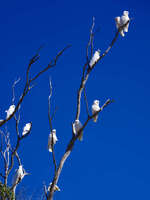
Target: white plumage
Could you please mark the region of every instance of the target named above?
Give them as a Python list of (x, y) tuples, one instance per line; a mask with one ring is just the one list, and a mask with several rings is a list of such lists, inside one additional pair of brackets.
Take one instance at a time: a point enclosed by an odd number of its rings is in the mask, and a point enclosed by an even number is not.
[(90, 61), (89, 66), (91, 67), (99, 60), (100, 56), (100, 50), (98, 48), (97, 52), (96, 50), (93, 56)]
[[(94, 114), (100, 110), (99, 104), (99, 100), (94, 100), (92, 107), (92, 114)], [(98, 117), (98, 113), (94, 118), (93, 116), (93, 121), (96, 122), (97, 122)]]
[[(60, 191), (60, 189), (56, 184), (54, 187), (54, 191)], [(49, 192), (52, 184), (53, 183), (50, 183), (48, 189)]]
[(56, 129), (53, 129), (51, 133), (49, 134), (48, 141), (48, 148), (49, 152), (52, 152), (52, 145), (55, 145), (58, 140), (56, 134)]
[(11, 105), (8, 110), (5, 111), (7, 115), (6, 114), (6, 119), (8, 119), (11, 114), (12, 116), (12, 114), (15, 110), (15, 105)]
[[(82, 127), (82, 125), (80, 121), (79, 120), (75, 120), (75, 122), (73, 124), (73, 133), (76, 135)], [(81, 142), (83, 139), (83, 130), (78, 138)]]
[(28, 134), (31, 129), (32, 123), (30, 123), (32, 122), (28, 123), (24, 126), (22, 134), (23, 137), (25, 134), (26, 136), (27, 132)]
[[(126, 24), (130, 19), (128, 15), (129, 15), (129, 12), (128, 11), (124, 11), (122, 16), (121, 17), (117, 17), (115, 18), (116, 24), (117, 29), (118, 29), (122, 26)], [(124, 37), (124, 35), (125, 37), (124, 32), (128, 32), (129, 22), (120, 32), (121, 36)]]
[(24, 176), (28, 174), (29, 173), (24, 172), (26, 171), (24, 170), (22, 165), (20, 165), (18, 169), (17, 169), (12, 181), (12, 185), (14, 193), (15, 193), (15, 188), (16, 190), (17, 185), (24, 177)]
[(16, 185), (22, 178), (24, 173), (23, 171), (23, 167), (21, 164), (18, 169), (17, 169), (15, 174), (13, 178), (12, 185)]

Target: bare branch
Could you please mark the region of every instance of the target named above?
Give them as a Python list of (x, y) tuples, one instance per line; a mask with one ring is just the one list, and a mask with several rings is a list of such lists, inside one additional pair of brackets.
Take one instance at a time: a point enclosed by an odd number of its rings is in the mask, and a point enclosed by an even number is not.
[(50, 95), (48, 97), (48, 116), (50, 128), (51, 132), (52, 130), (52, 120), (50, 116), (50, 100), (52, 96), (52, 84), (50, 79), (49, 79), (50, 93)]
[(57, 167), (55, 156), (54, 150), (53, 139), (52, 140), (52, 151), (53, 161), (55, 169), (55, 173), (56, 173)]
[(130, 22), (128, 20), (128, 22), (119, 28), (114, 37), (109, 46), (99, 59), (92, 67), (91, 69), (90, 65), (87, 70), (86, 75), (84, 76), (86, 68), (86, 66), (89, 64), (87, 63), (86, 62), (83, 68), (83, 74), (82, 76), (80, 85), (77, 96), (77, 104), (76, 119), (79, 119), (80, 113), (81, 102), (81, 98), (82, 92), (85, 86), (88, 79), (90, 73), (94, 68), (97, 63), (103, 58), (105, 57), (105, 56), (110, 50), (113, 46), (117, 39), (120, 31)]
[(17, 142), (15, 147), (11, 154), (10, 163), (10, 165), (8, 171), (8, 176), (10, 172), (13, 167), (14, 163), (14, 156), (17, 156), (17, 151), (20, 145), (21, 140), (22, 140), (28, 135), (30, 134), (26, 134), (25, 136), (18, 136), (17, 138)]
[(57, 61), (60, 56), (64, 53), (64, 51), (71, 47), (71, 45), (66, 46), (63, 50), (62, 50), (58, 53), (54, 60), (50, 61), (50, 62), (46, 68), (45, 68), (36, 75), (31, 79), (30, 78), (30, 82), (32, 82), (37, 79), (40, 75), (47, 71), (48, 69), (53, 67), (56, 66)]
[[(53, 130), (52, 125), (52, 119), (50, 115), (50, 102), (52, 95), (52, 83), (50, 79), (49, 80), (50, 90), (50, 94), (48, 98), (48, 114), (50, 129), (52, 133), (52, 128)], [(54, 149), (54, 145), (53, 134), (52, 137), (52, 151), (53, 161), (55, 169), (55, 173), (56, 172), (57, 166), (55, 156)]]
[[(80, 119), (79, 118), (80, 114), (81, 98), (81, 95), (87, 81), (89, 76), (89, 73), (87, 73), (85, 77), (82, 76), (80, 87), (78, 91), (77, 98), (77, 105), (76, 120)], [(85, 67), (87, 65), (86, 63)]]
[(44, 187), (44, 193), (47, 200), (48, 200), (47, 189), (45, 183), (43, 187)]
[(15, 88), (16, 84), (20, 81), (20, 78), (19, 78), (15, 81), (14, 82), (12, 86), (12, 96), (13, 94), (12, 100), (12, 104), (16, 104), (14, 103), (15, 101)]
[(23, 165), (21, 164), (21, 160), (16, 150), (15, 154), (16, 158), (17, 158), (18, 162), (19, 165)]
[(93, 54), (93, 43), (94, 35), (93, 31), (95, 24), (95, 17), (93, 17), (93, 20), (92, 25), (90, 31), (90, 36), (89, 41), (87, 45), (86, 51), (87, 63), (89, 62), (89, 47), (91, 47), (91, 51), (90, 58), (90, 60)]
[(18, 138), (20, 134), (19, 133), (19, 127), (18, 127), (20, 119), (20, 114), (19, 112), (18, 118), (18, 120), (15, 114), (14, 117), (14, 118), (16, 122), (16, 131)]
[(58, 109), (58, 107), (56, 107), (53, 112), (52, 116), (51, 117), (51, 121), (55, 116), (56, 112)]
[[(87, 125), (90, 120), (100, 112), (108, 105), (112, 102), (110, 99), (108, 99), (98, 112), (97, 112), (91, 116), (89, 114), (87, 119), (80, 130), (79, 130), (78, 134), (72, 136), (72, 137), (68, 145), (64, 155), (63, 156), (58, 167), (53, 180), (52, 183), (49, 196), (48, 195), (48, 200), (52, 200), (53, 199), (54, 187), (57, 184), (61, 171), (66, 160), (70, 154), (74, 145), (75, 142), (82, 132), (83, 130)], [(129, 22), (129, 20), (126, 24), (119, 28), (114, 37), (108, 48), (106, 50), (102, 55), (98, 61), (92, 66), (92, 68), (88, 65), (88, 47), (90, 46), (91, 39), (90, 40), (90, 41), (87, 47), (87, 63), (86, 62), (83, 68), (83, 74), (82, 74), (80, 86), (77, 95), (77, 105), (76, 118), (74, 119), (78, 120), (80, 115), (81, 98), (82, 92), (85, 87), (87, 81), (89, 77), (90, 73), (98, 62), (108, 53), (116, 41), (118, 37), (120, 30), (122, 30)], [(94, 21), (91, 29), (91, 33), (93, 33), (92, 32), (94, 25)], [(90, 39), (91, 38), (93, 37), (92, 34), (90, 35)], [(86, 69), (87, 65), (89, 66), (88, 67), (87, 72)]]
[(54, 59), (54, 60), (50, 62), (46, 68), (38, 73), (31, 79), (29, 79), (29, 74), (32, 64), (33, 64), (38, 60), (39, 60), (40, 57), (38, 53), (35, 54), (35, 56), (33, 56), (29, 63), (26, 73), (26, 81), (24, 89), (20, 98), (16, 106), (14, 111), (8, 118), (1, 121), (0, 122), (0, 128), (3, 125), (13, 117), (16, 112), (19, 108), (24, 99), (25, 96), (27, 95), (31, 88), (30, 89), (30, 84), (35, 80), (41, 75), (48, 70), (48, 69), (53, 67), (56, 66), (57, 62), (57, 61), (59, 58), (64, 52), (66, 50), (72, 46), (70, 45), (69, 45), (64, 48), (64, 49), (60, 51)]
[(84, 86), (84, 98), (86, 105), (86, 109), (88, 117), (90, 114), (89, 115), (89, 110), (87, 98), (85, 88)]
[(54, 191), (54, 187), (57, 183), (61, 172), (63, 167), (66, 160), (69, 156), (74, 146), (75, 142), (85, 128), (90, 120), (100, 112), (107, 106), (112, 102), (109, 98), (103, 105), (99, 111), (94, 114), (90, 116), (88, 116), (87, 120), (85, 122), (82, 127), (79, 131), (77, 135), (73, 135), (67, 147), (64, 155), (63, 155), (59, 165), (56, 172), (53, 180), (52, 183), (50, 190), (50, 193), (48, 197), (48, 200), (52, 200), (53, 198)]
[[(105, 51), (100, 57), (98, 61), (93, 65), (92, 69), (93, 69), (98, 62), (108, 54), (108, 53), (111, 49), (115, 43), (118, 37), (121, 30), (129, 23), (131, 19), (128, 21), (127, 22), (127, 23), (122, 26), (120, 26), (113, 39), (108, 47)], [(90, 68), (87, 70), (91, 70)]]

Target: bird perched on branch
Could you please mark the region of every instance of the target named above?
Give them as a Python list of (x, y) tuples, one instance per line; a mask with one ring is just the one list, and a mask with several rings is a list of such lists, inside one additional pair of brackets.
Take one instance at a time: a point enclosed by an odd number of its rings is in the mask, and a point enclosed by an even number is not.
[(130, 20), (129, 15), (128, 17), (129, 13), (128, 11), (123, 11), (123, 15), (121, 17), (117, 17), (115, 18), (116, 24), (117, 29), (118, 29), (122, 26), (126, 24), (126, 25), (127, 26), (122, 27), (124, 28), (120, 30), (120, 34), (123, 38), (125, 36), (124, 32), (128, 32), (129, 23), (127, 24), (126, 23)]
[[(94, 100), (92, 107), (92, 115), (99, 111), (100, 109), (99, 104), (99, 100)], [(98, 113), (97, 115), (93, 117), (93, 121), (96, 122), (97, 122), (98, 117)]]
[(24, 177), (26, 175), (28, 175), (28, 173), (26, 173), (22, 165), (19, 165), (19, 168), (17, 169), (12, 181), (12, 187), (15, 194), (16, 185), (17, 186)]
[(95, 63), (99, 60), (100, 56), (100, 50), (99, 49), (96, 51), (95, 52), (89, 63), (89, 66), (92, 68)]
[(32, 126), (32, 122), (31, 122), (29, 123), (28, 123), (24, 126), (22, 134), (22, 136), (24, 136), (30, 132)]
[[(54, 191), (60, 191), (60, 189), (56, 184), (54, 187)], [(48, 189), (48, 191), (50, 191), (52, 183), (50, 183)]]
[(54, 145), (55, 145), (58, 140), (56, 134), (56, 129), (53, 129), (49, 135), (48, 140), (48, 148), (49, 152), (52, 152), (53, 146)]
[[(79, 120), (75, 120), (75, 122), (73, 124), (73, 132), (75, 135), (78, 134), (79, 131), (82, 127), (82, 125), (80, 121)], [(81, 142), (83, 139), (83, 130), (82, 130), (79, 137), (78, 138)]]
[(6, 112), (6, 119), (8, 119), (11, 114), (12, 116), (12, 114), (15, 110), (15, 105), (11, 105), (8, 110), (4, 111)]

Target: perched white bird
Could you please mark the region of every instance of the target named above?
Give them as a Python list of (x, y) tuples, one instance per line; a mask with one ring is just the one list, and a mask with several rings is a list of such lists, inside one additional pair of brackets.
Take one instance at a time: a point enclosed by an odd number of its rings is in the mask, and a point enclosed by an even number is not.
[[(130, 19), (128, 15), (129, 15), (129, 12), (128, 11), (124, 11), (122, 16), (121, 17), (117, 17), (115, 18), (116, 24), (117, 29), (118, 29), (122, 26), (126, 24)], [(121, 36), (124, 37), (124, 35), (125, 37), (124, 32), (128, 32), (129, 22), (120, 32)]]
[(99, 60), (100, 56), (100, 50), (98, 48), (97, 52), (96, 50), (93, 56), (90, 61), (89, 66), (92, 67), (93, 67), (94, 64)]
[[(92, 107), (92, 114), (94, 114), (98, 111), (100, 110), (99, 104), (99, 100), (94, 100)], [(97, 122), (98, 117), (98, 113), (94, 118), (93, 116), (93, 121), (96, 122)]]
[(22, 180), (22, 177), (24, 177), (24, 170), (22, 165), (20, 165), (18, 169), (17, 169), (15, 174), (13, 178), (12, 185), (15, 185)]
[(11, 105), (8, 110), (4, 111), (7, 113), (6, 118), (7, 120), (11, 114), (12, 116), (12, 114), (15, 110), (15, 105)]
[(24, 172), (26, 171), (24, 170), (22, 165), (20, 165), (18, 169), (17, 169), (12, 181), (12, 185), (14, 193), (15, 193), (15, 188), (16, 190), (17, 185), (24, 177), (24, 176), (28, 174), (29, 173)]
[(22, 165), (20, 165), (18, 169), (16, 171), (15, 175), (14, 175), (12, 183), (13, 190), (14, 194), (17, 186), (24, 177), (26, 175), (27, 175), (29, 174), (24, 171), (26, 170), (24, 170)]
[[(52, 152), (52, 145), (55, 145), (58, 140), (56, 134), (56, 129), (53, 129), (49, 135), (48, 140), (48, 148), (49, 152)], [(53, 142), (53, 143), (52, 144), (52, 142)]]
[[(54, 187), (54, 191), (60, 191), (60, 189), (56, 184)], [(50, 183), (48, 189), (48, 191), (50, 191), (52, 183)]]
[[(79, 120), (75, 120), (75, 122), (73, 124), (73, 133), (76, 135), (82, 127), (82, 125), (80, 121)], [(83, 139), (83, 130), (78, 138), (81, 142)]]
[(23, 129), (22, 136), (23, 136), (30, 132), (32, 126), (32, 122), (29, 122), (31, 123), (27, 123), (24, 127)]

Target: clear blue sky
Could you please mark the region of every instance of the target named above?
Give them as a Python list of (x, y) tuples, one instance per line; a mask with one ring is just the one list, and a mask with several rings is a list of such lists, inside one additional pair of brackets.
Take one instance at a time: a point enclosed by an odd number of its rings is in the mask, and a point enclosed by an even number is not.
[[(58, 184), (62, 191), (54, 196), (57, 200), (69, 199), (74, 200), (78, 199), (125, 200), (142, 200), (150, 200), (150, 119), (149, 115), (150, 111), (150, 69), (149, 63), (150, 29), (149, 25), (150, 15), (150, 4), (148, 0), (138, 1), (124, 1), (114, 0), (102, 1), (96, 0), (70, 1), (66, 0), (22, 1), (1, 1), (0, 12), (0, 24), (1, 28), (0, 35), (0, 83), (1, 87), (0, 110), (1, 118), (6, 116), (4, 112), (11, 103), (11, 85), (16, 78), (21, 77), (21, 81), (16, 88), (16, 98), (19, 97), (21, 90), (24, 85), (24, 76), (29, 60), (36, 50), (41, 44), (45, 44), (45, 48), (42, 50), (41, 55), (40, 64), (33, 65), (32, 72), (33, 74), (39, 70), (48, 63), (48, 61), (56, 55), (58, 51), (68, 44), (72, 44), (72, 46), (60, 59), (56, 67), (49, 71), (37, 80), (35, 86), (22, 104), (20, 130), (25, 123), (32, 121), (33, 125), (32, 132), (30, 136), (24, 140), (19, 151), (21, 156), (24, 167), (31, 175), (24, 178), (18, 189), (25, 186), (28, 194), (34, 193), (34, 199), (37, 199), (36, 194), (41, 187), (43, 182), (50, 183), (53, 173), (53, 168), (51, 155), (47, 152), (47, 142), (49, 131), (47, 112), (48, 106), (47, 101), (49, 93), (49, 75), (52, 79), (53, 89), (52, 107), (59, 107), (52, 125), (56, 128), (59, 141), (56, 146), (56, 152), (57, 162), (59, 161), (71, 136), (71, 122), (75, 119), (76, 101), (76, 95), (80, 79), (82, 67), (85, 62), (85, 48), (88, 40), (89, 32), (93, 16), (95, 16), (96, 22), (96, 26), (99, 30), (95, 37), (94, 46), (104, 51), (113, 37), (116, 31), (114, 19), (117, 16), (122, 14), (123, 10), (128, 10), (133, 20), (129, 27), (129, 31), (124, 38), (119, 37), (117, 42), (109, 54), (96, 67), (88, 81), (87, 88), (88, 100), (90, 107), (94, 99), (99, 99), (102, 105), (107, 98), (112, 98), (116, 101), (109, 106), (101, 113), (97, 124), (90, 122), (84, 133), (84, 139), (82, 143), (77, 142), (70, 157), (66, 162), (59, 180)], [(81, 122), (86, 119), (85, 105), (82, 104)], [(8, 129), (13, 139), (14, 138), (13, 123), (8, 124)]]

